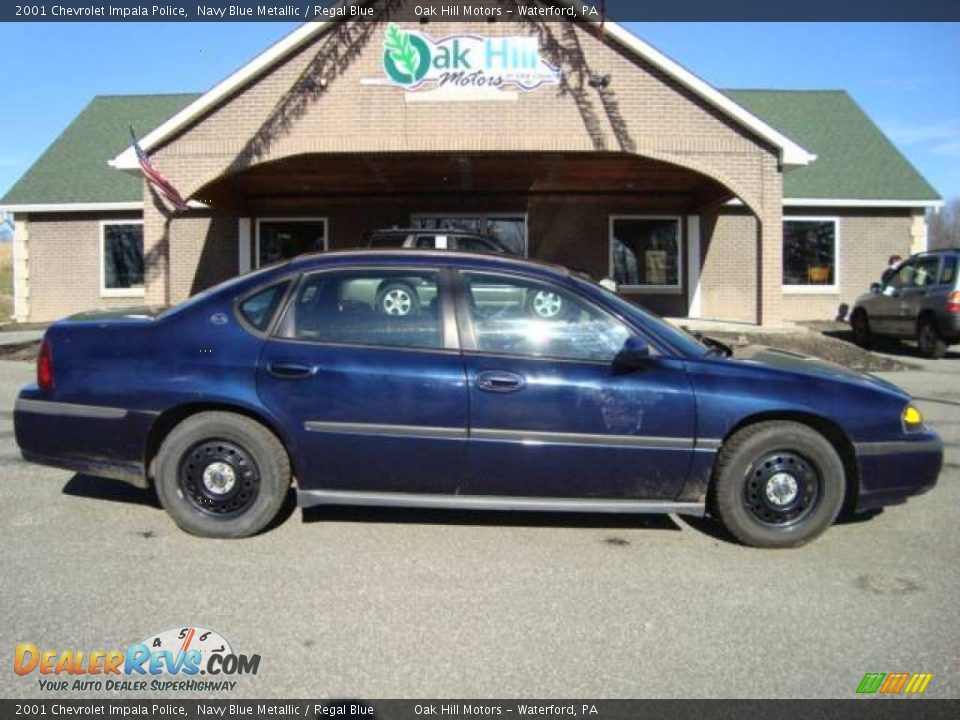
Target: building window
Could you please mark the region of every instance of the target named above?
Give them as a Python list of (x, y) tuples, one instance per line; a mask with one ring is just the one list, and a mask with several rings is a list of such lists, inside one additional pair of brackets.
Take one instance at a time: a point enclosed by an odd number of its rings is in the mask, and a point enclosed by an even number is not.
[(144, 253), (143, 224), (139, 221), (124, 221), (101, 223), (101, 295), (107, 297), (143, 296), (144, 292)]
[(417, 229), (440, 230), (457, 230), (491, 236), (509, 253), (520, 256), (526, 256), (528, 251), (526, 219), (526, 214), (486, 213), (481, 215), (463, 214), (417, 214), (411, 217), (411, 226)]
[(838, 278), (838, 221), (834, 218), (785, 218), (784, 223), (783, 256), (783, 285), (791, 290), (802, 291), (836, 291)]
[(256, 249), (257, 267), (262, 267), (289, 259), (308, 252), (321, 252), (327, 249), (328, 240), (327, 238), (328, 226), (326, 218), (259, 218), (257, 222)]
[(673, 216), (615, 216), (610, 219), (610, 274), (620, 287), (626, 289), (679, 291), (681, 273), (680, 232), (680, 218)]

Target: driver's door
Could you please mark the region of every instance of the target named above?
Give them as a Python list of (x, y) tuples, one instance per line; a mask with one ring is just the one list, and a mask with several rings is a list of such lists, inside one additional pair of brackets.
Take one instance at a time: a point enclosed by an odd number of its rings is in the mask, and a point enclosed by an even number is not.
[(473, 272), (459, 273), (458, 312), (469, 393), (469, 435), (466, 485), (457, 489), (462, 494), (533, 497), (667, 499), (677, 497), (690, 465), (695, 428), (693, 395), (681, 360), (654, 356), (643, 367), (628, 372), (614, 367), (613, 359), (631, 333), (621, 322), (574, 292), (519, 276)]

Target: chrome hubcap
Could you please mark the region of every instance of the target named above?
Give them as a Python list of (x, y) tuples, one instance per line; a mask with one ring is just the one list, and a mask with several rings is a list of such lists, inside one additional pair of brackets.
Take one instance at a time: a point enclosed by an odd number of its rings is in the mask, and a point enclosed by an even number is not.
[(562, 304), (561, 298), (553, 292), (539, 291), (534, 297), (533, 306), (535, 311), (540, 317), (549, 318), (554, 317), (560, 312)]
[(203, 472), (202, 479), (205, 487), (208, 491), (217, 495), (224, 495), (230, 492), (236, 484), (236, 474), (234, 469), (228, 464), (223, 462), (217, 461), (206, 466)]
[(382, 302), (383, 308), (386, 314), (390, 315), (401, 316), (409, 314), (412, 307), (412, 299), (407, 291), (400, 289), (392, 289), (386, 293)]
[(796, 479), (788, 473), (784, 472), (780, 472), (771, 476), (767, 481), (765, 488), (765, 493), (768, 500), (776, 506), (787, 506), (797, 498), (798, 486)]

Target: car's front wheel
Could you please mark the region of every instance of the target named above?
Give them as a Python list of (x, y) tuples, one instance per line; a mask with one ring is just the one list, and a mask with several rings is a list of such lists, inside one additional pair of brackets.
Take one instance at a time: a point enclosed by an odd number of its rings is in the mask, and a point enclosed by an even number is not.
[(204, 412), (189, 417), (174, 428), (163, 442), (156, 458), (154, 478), (158, 496), (162, 505), (180, 527), (190, 533), (206, 537), (235, 538), (251, 536), (264, 529), (279, 513), (290, 485), (291, 477), (289, 459), (283, 446), (272, 432), (252, 419), (228, 412)]
[(757, 547), (780, 548), (799, 546), (817, 537), (835, 520), (842, 507), (845, 493), (845, 473), (842, 461), (832, 444), (821, 434), (803, 424), (787, 421), (769, 421), (747, 426), (736, 433), (723, 444), (715, 469), (712, 490), (713, 509), (729, 532), (744, 544)]
[(856, 309), (851, 318), (851, 326), (855, 343), (864, 349), (868, 349), (872, 346), (873, 340), (868, 317), (865, 311), (861, 309)]

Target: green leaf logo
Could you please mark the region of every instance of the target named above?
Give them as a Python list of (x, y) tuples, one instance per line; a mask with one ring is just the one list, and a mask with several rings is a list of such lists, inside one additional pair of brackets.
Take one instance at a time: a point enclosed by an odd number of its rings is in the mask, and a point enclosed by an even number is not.
[(421, 38), (392, 23), (387, 28), (385, 34), (383, 63), (385, 71), (390, 78), (399, 84), (410, 85), (418, 83), (426, 74), (430, 65), (430, 52), (427, 43)]

